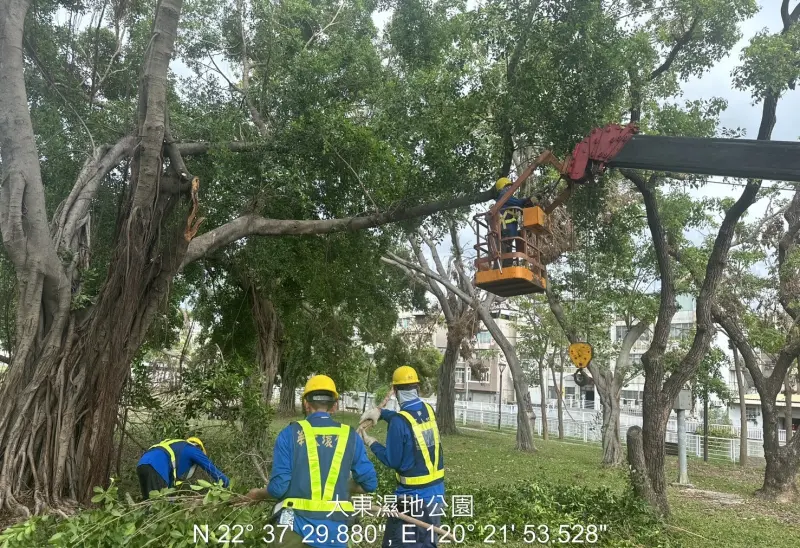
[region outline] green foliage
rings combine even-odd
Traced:
[[[730,429],[719,426],[709,426],[709,437],[733,439],[739,438],[739,436],[731,431]],[[695,433],[696,435],[703,436],[705,432],[703,426],[697,426]]]
[[[379,406],[382,402],[386,396],[390,389],[388,385],[382,385],[374,391],[374,405]]]
[[[218,524],[247,523],[267,523],[270,510],[265,506],[241,506],[241,497],[229,490],[199,479],[197,484],[191,486],[192,491],[180,493],[179,503],[169,500],[179,493],[173,488],[163,490],[147,502],[134,503],[128,496],[120,501],[120,494],[113,480],[107,491],[95,486],[92,502],[99,507],[65,519],[56,520],[51,516],[36,517],[0,532],[0,548],[39,546],[67,547],[84,546],[107,547],[157,545],[175,547],[194,546],[194,527],[208,525],[210,537],[217,541],[223,538],[224,529],[217,530]],[[252,531],[244,531],[241,538],[254,542],[264,534],[259,528]]]
[[[439,350],[430,346],[420,346],[412,345],[401,335],[394,335],[376,349],[374,357],[377,369],[377,377],[376,382],[386,385],[391,384],[392,375],[395,369],[404,365],[409,365],[415,369],[420,380],[420,396],[426,396],[433,392],[437,386],[439,370],[443,357]]]
[[[800,75],[800,24],[795,23],[788,32],[772,35],[765,29],[755,35],[743,49],[741,55],[742,65],[734,71],[734,86],[741,90],[750,90],[754,101],[760,100],[768,91],[780,95],[789,88],[793,88],[796,81]]]
[[[241,532],[238,540],[253,544],[265,534],[261,527],[269,521],[271,505],[244,505],[241,496],[203,480],[199,480],[190,490],[178,493],[175,489],[166,489],[149,501],[135,504],[126,499],[120,500],[117,486],[113,482],[107,491],[96,487],[93,502],[100,507],[66,519],[57,520],[50,516],[36,517],[8,528],[0,534],[0,548],[19,548],[31,546],[51,546],[58,547],[91,546],[103,547],[158,545],[179,547],[195,545],[195,525],[203,532],[207,523],[210,539],[224,542],[225,528],[217,529],[220,524],[259,524],[250,531],[246,529],[231,531],[231,535]],[[607,488],[587,489],[581,486],[554,484],[543,482],[528,482],[479,488],[471,484],[452,483],[447,487],[452,494],[473,496],[475,518],[444,518],[448,526],[475,527],[467,538],[478,543],[491,532],[491,525],[497,530],[504,525],[517,524],[516,539],[509,533],[509,540],[521,540],[524,524],[533,524],[549,526],[551,539],[569,533],[573,538],[590,524],[606,525],[606,531],[597,531],[596,546],[672,548],[680,545],[642,503],[628,493],[616,494]],[[378,494],[392,493],[396,483],[393,471],[380,466]],[[364,523],[381,523],[375,518],[365,517]],[[169,497],[181,495],[175,503]]]

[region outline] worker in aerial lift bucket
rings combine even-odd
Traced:
[[[517,198],[512,195],[507,200],[499,211],[501,228],[501,248],[503,254],[515,252],[517,247],[515,238],[519,237],[518,216],[519,210],[510,208],[522,208],[533,204],[530,198],[522,199]],[[496,190],[498,191],[497,202],[507,193],[511,190],[512,181],[506,177],[502,177],[496,181]],[[508,258],[502,260],[502,266],[507,267],[512,266],[516,261],[512,259]]]
[[[335,410],[339,396],[334,381],[326,375],[315,375],[307,381],[302,398],[306,419],[288,424],[278,435],[275,443],[270,481],[266,489],[251,489],[247,496],[254,500],[262,500],[270,496],[281,501],[275,506],[273,517],[282,528],[282,535],[276,534],[272,545],[286,548],[307,545],[323,548],[344,548],[348,546],[347,537],[348,526],[354,514],[354,506],[350,498],[351,486],[350,481],[351,473],[356,486],[365,492],[375,492],[378,484],[377,474],[361,439],[353,429],[332,419],[330,415]]]
[[[177,487],[186,480],[191,478],[198,466],[205,471],[215,481],[222,480],[224,486],[228,488],[229,480],[212,462],[208,457],[202,441],[196,437],[190,437],[184,440],[180,439],[165,440],[153,446],[143,454],[137,465],[137,472],[143,499],[148,500],[150,492],[157,491],[169,487]]]
[[[364,442],[373,452],[381,463],[395,470],[398,484],[395,493],[398,511],[427,523],[438,527],[445,513],[443,456],[433,408],[419,399],[419,377],[411,366],[401,366],[395,370],[392,380],[393,389],[400,406],[400,412],[377,408],[373,408],[362,415],[361,422],[371,420],[376,424],[381,418],[388,423],[385,447],[366,434],[365,430],[360,430]],[[383,548],[399,546],[419,548],[437,546],[437,538],[434,531],[406,523],[395,517],[389,517],[382,544]]]

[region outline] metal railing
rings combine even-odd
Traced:
[[[591,443],[599,443],[602,438],[602,411],[580,406],[572,407],[565,405],[563,409],[564,438]],[[457,422],[465,426],[498,427],[498,407],[497,403],[462,401],[455,401],[455,414]],[[723,430],[737,437],[725,438],[709,436],[709,459],[735,462],[739,461],[740,441],[738,437],[740,430],[740,426],[717,424],[709,424],[709,430]],[[689,455],[702,458],[703,453],[703,436],[696,432],[702,432],[702,422],[687,420],[685,424],[687,435],[687,448]],[[748,428],[748,456],[763,458],[763,431],[756,428]],[[517,429],[517,404],[502,404],[501,428],[512,430]],[[548,400],[546,420],[551,437],[557,436],[558,430],[557,407],[556,400]],[[625,443],[627,431],[631,426],[643,424],[640,416],[621,414],[619,428],[621,442]],[[356,400],[349,394],[342,395],[343,407],[360,411],[364,405],[362,392]],[[666,442],[677,443],[677,424],[675,419],[671,419],[667,424]],[[536,413],[535,429],[539,436],[542,432],[541,405],[535,401],[533,405]],[[786,442],[786,430],[779,430],[779,440],[782,445]],[[368,394],[366,408],[374,407],[374,395]],[[392,398],[386,408],[397,409],[397,402]],[[435,398],[422,398],[435,407],[436,402]]]

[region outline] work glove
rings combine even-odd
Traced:
[[[370,436],[363,430],[359,430],[359,432],[364,443],[367,447],[371,447],[371,445],[377,441],[376,439]]]
[[[376,425],[380,419],[381,412],[380,408],[373,408],[363,413],[360,419],[359,423],[362,423],[367,420],[371,420]]]

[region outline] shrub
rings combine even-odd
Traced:
[[[724,438],[734,439],[740,437],[734,433],[728,428],[721,427],[715,426],[709,426],[709,437]],[[698,426],[695,431],[695,434],[699,436],[704,436],[704,430],[702,426]]]
[[[220,486],[201,480],[175,502],[167,499],[177,494],[173,488],[148,501],[135,503],[128,494],[120,498],[115,482],[106,490],[96,488],[93,500],[99,507],[59,521],[51,516],[36,517],[0,532],[0,548],[24,548],[35,546],[113,548],[120,546],[140,547],[145,546],[182,547],[205,545],[204,541],[196,542],[195,525],[202,531],[207,527],[211,544],[223,544],[226,527],[230,527],[227,544],[233,544],[234,535],[245,546],[262,546],[263,526],[269,523],[272,503],[249,505],[242,496]],[[475,510],[472,518],[452,518],[449,506],[443,524],[464,534],[462,546],[482,545],[494,528],[494,543],[502,543],[501,527],[507,526],[508,546],[530,546],[524,542],[525,525],[534,526],[538,536],[544,524],[550,530],[550,545],[559,545],[560,527],[574,538],[583,528],[583,544],[620,548],[646,546],[650,548],[676,548],[681,545],[645,505],[628,492],[615,493],[606,488],[586,489],[581,486],[530,482],[488,487],[448,482],[447,495],[472,495]],[[394,472],[380,465],[378,493],[390,494],[395,488]],[[598,530],[596,539],[585,537],[589,525],[606,526],[604,530]],[[362,524],[384,523],[376,517],[361,519]],[[378,544],[358,543],[353,546],[377,547],[381,540],[378,534]]]

